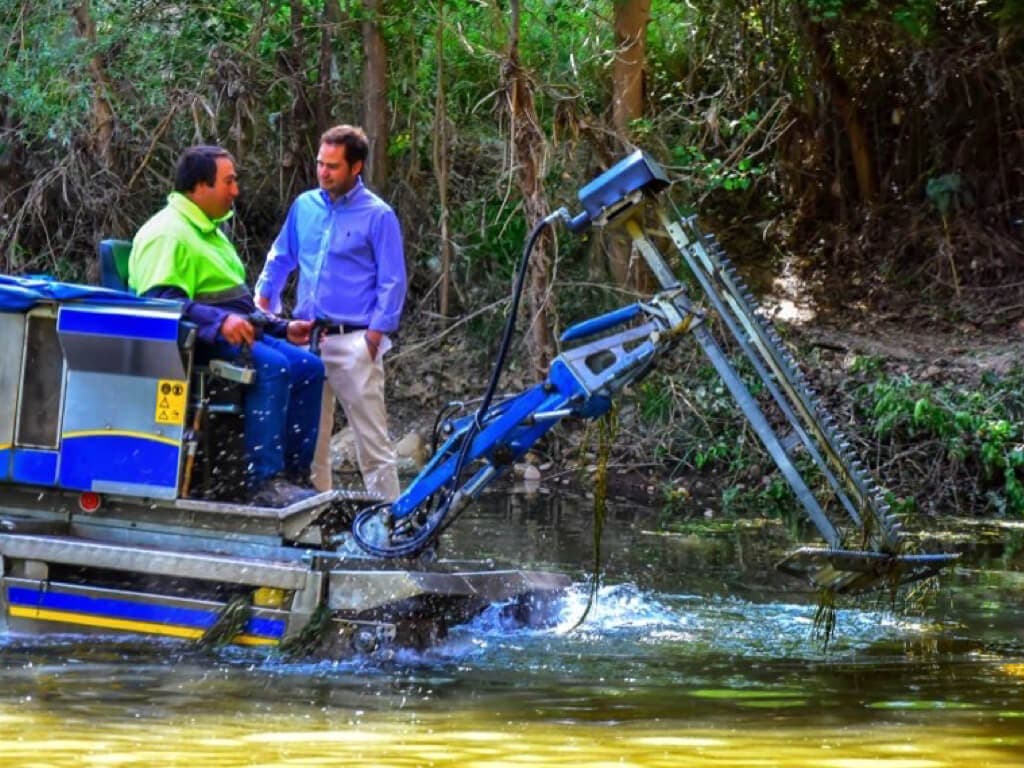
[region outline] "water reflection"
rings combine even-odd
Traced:
[[[612,506],[602,547],[605,576],[585,624],[574,627],[588,601],[592,541],[588,507],[565,497],[495,497],[462,520],[445,555],[457,558],[480,552],[503,559],[569,569],[577,578],[550,630],[510,631],[492,610],[427,653],[327,662],[284,663],[251,650],[229,649],[212,656],[188,652],[176,645],[72,638],[56,641],[9,637],[0,646],[0,766],[196,765],[322,766],[345,765],[805,766],[850,767],[1019,766],[1024,759],[1024,658],[1019,556],[1004,542],[995,561],[969,553],[965,567],[945,577],[933,601],[918,609],[893,610],[885,599],[842,605],[837,636],[828,650],[811,638],[815,599],[770,568],[789,534],[773,525],[719,533],[660,535],[656,513],[625,503]]]

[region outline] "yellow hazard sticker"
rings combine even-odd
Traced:
[[[156,423],[180,425],[184,423],[186,408],[186,402],[187,382],[179,380],[172,380],[160,379],[157,383],[155,418]]]

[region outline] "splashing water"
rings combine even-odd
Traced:
[[[569,656],[584,653],[591,655],[631,646],[631,653],[661,653],[670,648],[672,653],[695,658],[725,656],[754,659],[842,659],[877,644],[924,636],[931,626],[922,620],[877,610],[842,609],[837,612],[838,633],[827,649],[812,636],[815,606],[780,603],[757,603],[738,598],[687,594],[668,595],[644,591],[630,583],[602,586],[584,624],[576,626],[579,617],[586,607],[591,588],[586,584],[575,584],[556,605],[554,626],[543,629],[513,629],[506,624],[500,605],[491,606],[473,622],[453,632],[449,640],[420,659],[474,657],[476,661],[486,660],[488,653],[521,649],[525,659],[539,646]]]

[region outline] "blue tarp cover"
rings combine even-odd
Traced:
[[[0,312],[23,312],[40,303],[54,302],[58,303],[72,301],[91,304],[115,304],[167,308],[181,303],[174,301],[139,297],[132,294],[96,286],[60,282],[44,276],[20,277],[0,275]]]

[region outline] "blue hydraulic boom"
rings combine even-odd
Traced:
[[[784,571],[808,577],[814,584],[839,592],[859,592],[879,586],[894,586],[930,576],[957,556],[949,554],[907,554],[899,521],[889,511],[876,486],[820,404],[773,328],[758,313],[755,301],[716,242],[699,230],[693,217],[682,217],[663,193],[670,183],[660,165],[638,150],[579,190],[582,211],[573,217],[563,208],[543,220],[530,236],[524,254],[501,355],[514,325],[518,293],[532,247],[542,229],[560,221],[574,234],[592,227],[622,226],[662,287],[651,298],[573,325],[559,340],[567,349],[555,358],[546,379],[515,396],[493,397],[502,358],[486,395],[473,413],[438,419],[443,441],[428,464],[396,501],[362,510],[353,521],[352,536],[361,549],[377,557],[414,557],[429,548],[469,503],[564,418],[597,419],[609,410],[613,398],[626,386],[647,374],[657,361],[684,338],[693,338],[709,359],[827,546],[800,548],[779,565]],[[734,339],[774,402],[788,431],[781,436],[722,350],[706,321],[710,310],[721,320],[720,327]],[[647,220],[656,220],[660,235],[674,247],[707,301],[708,308],[696,305],[647,232]],[[793,461],[797,451],[804,451],[823,481],[810,486]]]

